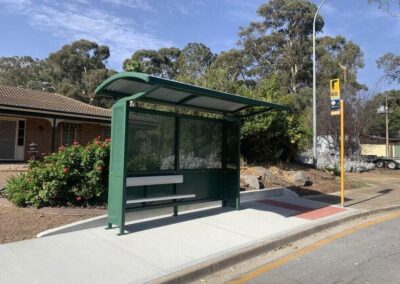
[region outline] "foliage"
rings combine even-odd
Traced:
[[[390,82],[393,82],[400,83],[400,56],[397,56],[392,53],[386,53],[381,57],[377,60],[377,64],[378,68],[383,69],[385,79]]]
[[[29,171],[11,178],[5,186],[6,193],[10,201],[16,205],[21,206],[34,206],[38,207],[47,206],[70,205],[85,205],[104,204],[106,200],[107,196],[110,144],[108,140],[102,142],[97,139],[85,146],[79,145],[76,141],[73,146],[65,147],[61,146],[58,152],[44,157],[42,161],[31,161],[29,165]]]
[[[105,68],[105,64],[110,55],[109,48],[87,40],[82,39],[63,46],[60,50],[49,55],[48,60],[49,67],[48,72],[49,79],[53,84],[56,92],[60,93],[65,95],[82,101],[89,102],[93,97],[96,86],[110,75],[109,70]]]
[[[218,90],[291,106],[292,112],[270,112],[246,119],[242,131],[242,152],[249,161],[267,159],[271,161],[294,159],[298,152],[310,146],[312,126],[312,63],[311,59],[313,22],[317,6],[308,0],[269,0],[259,7],[257,20],[240,29],[237,48],[215,54],[203,43],[189,43],[182,48],[175,47],[137,50],[123,62],[123,70],[142,72]],[[0,57],[0,83],[61,93],[80,100],[103,106],[110,106],[109,102],[93,98],[93,90],[98,83],[114,73],[105,67],[110,54],[109,48],[87,40],[80,40],[66,45],[42,60],[25,57]],[[333,78],[341,78],[342,93],[345,98],[345,116],[347,149],[352,152],[358,147],[355,142],[363,132],[380,133],[382,122],[382,116],[373,121],[375,100],[369,102],[359,94],[367,91],[366,86],[357,82],[358,70],[364,66],[364,56],[360,47],[342,36],[332,37],[317,37],[317,90],[318,136],[331,136],[337,145],[339,138],[338,117],[330,116],[329,80]],[[399,68],[400,62],[399,56],[388,53],[381,57],[377,62],[389,82],[400,82]],[[149,152],[142,162],[150,167],[162,163],[157,154]],[[397,135],[397,111],[393,105],[391,116],[391,135]],[[321,33],[325,22],[320,15],[316,17],[316,33]],[[388,7],[389,0],[368,0],[377,3],[382,8]],[[131,169],[138,168],[138,161],[131,161]],[[251,150],[255,154],[250,156]]]
[[[28,56],[20,57],[0,57],[0,84],[14,86],[51,92],[56,92],[82,101],[88,103],[93,103],[102,106],[110,106],[109,100],[103,98],[94,100],[94,91],[97,85],[115,72],[106,68],[105,64],[110,55],[109,48],[87,40],[82,39],[63,46],[59,51],[50,54],[48,58],[44,59],[34,59]]]
[[[366,127],[366,134],[374,136],[385,137],[385,114],[377,114],[377,107],[385,105],[385,98],[388,97],[388,105],[389,111],[388,115],[389,121],[389,136],[392,138],[400,138],[400,91],[396,90],[392,90],[390,91],[386,91],[382,93],[377,94],[371,101],[369,101],[366,107],[366,111],[368,115],[368,119]]]
[[[297,94],[301,85],[309,83],[311,78],[310,67],[311,69],[311,37],[313,29],[313,21],[316,10],[316,5],[307,1],[301,0],[272,0],[267,3],[260,6],[257,11],[258,15],[263,19],[259,22],[251,22],[248,27],[242,28],[239,34],[241,38],[239,42],[249,60],[249,64],[247,68],[250,77],[263,78],[271,73],[280,73],[288,93],[293,92]],[[318,16],[316,22],[316,32],[320,32],[324,24],[322,17]]]
[[[318,115],[317,132],[321,137],[331,137],[334,139],[324,139],[330,144],[335,143],[329,147],[338,148],[340,136],[339,121],[339,116],[332,116],[330,112],[329,80],[336,78],[340,78],[342,98],[345,100],[345,133],[347,138],[345,146],[348,154],[358,151],[359,147],[357,142],[355,143],[362,132],[365,124],[365,118],[363,110],[365,101],[359,94],[367,89],[365,85],[360,84],[357,80],[358,70],[364,66],[363,53],[358,45],[348,40],[341,36],[332,37],[326,36],[317,39],[316,51],[318,60],[317,65],[317,111]]]
[[[0,84],[27,88],[32,89],[44,91],[54,92],[54,87],[49,81],[46,74],[46,69],[48,68],[48,64],[46,60],[35,59],[29,56],[18,57],[17,55],[12,57],[0,57]]]
[[[378,6],[378,8],[385,12],[394,17],[400,17],[400,10],[399,12],[400,5],[400,1],[398,0],[368,0],[369,3],[376,3]]]
[[[130,59],[126,59],[123,63],[123,69],[126,71],[133,71],[146,73],[161,77],[170,79],[175,77],[178,71],[178,63],[177,61],[181,53],[181,51],[177,48],[171,47],[173,48],[161,48],[158,50],[145,50],[145,49],[136,51],[131,57]]]
[[[303,147],[302,142],[307,136],[306,130],[302,128],[299,118],[300,118],[298,106],[296,104],[297,100],[297,96],[293,94],[281,94],[278,76],[275,74],[260,82],[255,92],[258,95],[267,99],[272,102],[281,103],[290,106],[292,110],[291,112],[271,111],[266,115],[264,114],[251,117],[244,122],[241,132],[242,139],[242,144],[241,151],[247,161],[251,163],[256,162],[264,162],[275,163],[279,161],[287,161],[294,160],[297,156],[299,150]]]

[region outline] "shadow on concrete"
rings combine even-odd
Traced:
[[[321,194],[317,196],[305,196],[303,197],[308,197],[309,200],[317,201],[320,202],[327,203],[331,205],[339,205],[341,204],[341,200],[340,196],[325,194]],[[353,199],[345,197],[344,200],[346,202],[352,201]]]
[[[151,220],[141,221],[137,223],[129,224],[125,225],[125,230],[129,232],[129,233],[133,233],[154,228],[166,226],[194,220],[206,217],[218,215],[236,210],[234,208],[226,207],[217,207],[219,208],[204,209],[199,211],[191,212],[186,212],[181,214],[177,216],[173,216],[163,217]]]
[[[314,202],[311,207],[307,202],[312,203],[314,200],[307,200],[304,205],[299,205],[283,202],[268,198],[255,201],[250,201],[241,203],[241,211],[248,210],[259,210],[276,214],[287,218],[321,209],[322,208],[331,206],[332,203],[326,203]],[[155,228],[160,227],[167,226],[197,219],[224,214],[229,212],[236,211],[234,208],[228,207],[216,207],[218,208],[204,209],[200,211],[182,213],[181,215],[164,217],[150,220],[145,220],[134,223],[128,224],[125,226],[125,230],[129,233],[133,233]],[[339,202],[340,204],[340,197]]]
[[[383,196],[393,191],[395,189],[385,189],[378,191],[378,195],[371,197],[368,198],[363,200],[348,204],[345,205],[347,206],[352,206],[358,204],[359,204],[375,199]]]
[[[313,195],[329,195],[327,194],[321,194],[321,192],[316,190],[311,189],[303,187],[295,186],[287,186],[286,188],[294,192],[301,197],[303,197]]]

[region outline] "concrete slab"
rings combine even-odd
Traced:
[[[309,220],[295,217],[299,211],[253,201],[242,203],[242,210],[238,211],[227,208],[215,208],[199,211],[188,211],[176,217],[166,215],[149,217],[145,219],[135,220],[127,224],[128,235],[117,236],[117,229],[106,230],[102,227],[98,227],[32,240],[0,245],[0,283],[140,283],[160,277],[253,244],[303,227],[307,227],[321,220]],[[276,201],[314,208],[319,208],[330,205],[287,195],[269,197]],[[330,218],[348,213],[347,210],[324,218]]]

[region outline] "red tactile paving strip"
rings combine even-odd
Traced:
[[[293,215],[297,217],[309,220],[314,220],[328,216],[333,215],[340,212],[346,211],[348,209],[331,206],[324,207],[318,208],[312,208],[296,205],[291,204],[278,201],[274,200],[267,199],[258,201],[260,203],[296,211],[300,212]]]

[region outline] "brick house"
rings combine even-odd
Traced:
[[[59,145],[70,145],[75,141],[84,144],[99,136],[103,139],[110,137],[111,110],[90,105],[67,97],[59,94],[0,85],[0,161],[27,161],[31,156],[29,152],[29,144],[33,143],[38,144],[39,155],[42,153],[49,153],[57,150]]]

